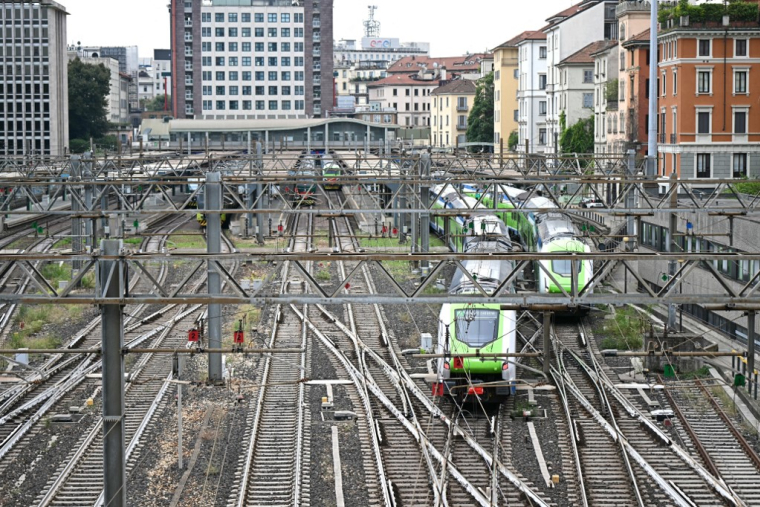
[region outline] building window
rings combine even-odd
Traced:
[[[288,13],[282,13],[281,16],[281,23],[290,23],[290,14]]]
[[[277,21],[277,13],[269,13],[268,16],[268,22],[271,23],[276,23]]]
[[[202,13],[202,22],[211,22],[211,13]]]
[[[218,37],[224,37],[225,33],[225,32],[224,28],[218,27],[216,28],[215,29],[215,36]]]
[[[698,57],[711,57],[711,39],[699,39],[698,42]]]
[[[226,108],[226,102],[224,101],[216,101],[216,109],[219,110],[225,110]]]
[[[711,93],[711,82],[712,72],[705,70],[701,70],[697,72],[698,85],[697,92],[701,94],[707,94]]]
[[[267,30],[267,34],[269,38],[276,38],[277,36],[277,28],[268,28]]]
[[[594,73],[593,69],[586,69],[582,72],[584,72],[584,78],[583,82],[586,83],[593,83],[594,81]]]
[[[747,52],[748,46],[746,39],[735,39],[735,57],[748,57],[748,50]]]
[[[229,104],[229,109],[232,110],[238,110],[239,108],[239,102],[237,101],[230,101]]]
[[[252,108],[252,102],[249,100],[246,100],[242,101],[242,109],[245,110],[251,110]]]
[[[223,23],[224,21],[224,13],[215,13],[215,22],[219,22]]]
[[[281,28],[281,37],[284,38],[290,38],[290,28]]]
[[[256,102],[255,100],[255,109],[258,110],[265,110],[265,101],[261,100],[257,100]]]
[[[254,22],[259,23],[263,23],[264,21],[264,14],[262,13],[255,13],[254,16]]]
[[[711,130],[710,119],[712,113],[702,111],[697,113],[697,122],[698,126],[697,131],[698,134],[710,134]]]
[[[583,107],[586,108],[593,108],[594,93],[583,93]]]
[[[542,59],[546,59],[547,57],[547,47],[545,46],[540,46],[539,49],[539,58]]]
[[[539,89],[541,90],[545,90],[547,85],[547,78],[546,74],[540,74],[538,75],[539,83]]]
[[[236,13],[229,13],[228,16],[228,21],[231,23],[236,23],[238,20],[238,14]]]
[[[251,36],[251,29],[249,28],[245,28],[245,27],[241,29],[241,36],[245,38],[250,38]]]
[[[241,16],[241,21],[244,23],[250,23],[251,21],[251,14],[249,13],[242,13]]]
[[[547,101],[540,101],[539,104],[539,115],[543,115],[542,116],[547,114]]]
[[[673,95],[675,96],[677,95],[677,91],[678,75],[677,71],[674,68],[673,73]]]
[[[539,131],[539,145],[546,145],[547,128],[540,128]]]
[[[696,155],[696,178],[711,178],[711,154],[707,153],[701,153]]]
[[[745,153],[735,153],[733,156],[733,178],[743,178],[747,176],[747,161],[748,155]]]
[[[254,36],[258,38],[264,37],[264,28],[255,28],[254,31]]]
[[[745,111],[734,111],[734,134],[746,134],[747,132],[746,124],[747,112]]]
[[[734,94],[748,94],[748,70],[738,70],[734,72]]]
[[[268,109],[271,110],[278,110],[278,103],[275,99],[274,101],[270,100],[268,103]]]

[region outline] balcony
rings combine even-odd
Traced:
[[[193,67],[192,63],[186,62],[185,65],[185,71],[193,72]]]
[[[193,56],[193,52],[191,48],[187,48],[186,46],[184,54],[185,57],[191,57]]]
[[[666,134],[662,133],[658,135],[660,144],[665,144],[666,142]]]
[[[194,109],[191,107],[186,107],[185,110],[185,114],[194,114]]]
[[[670,137],[670,143],[672,144],[676,144],[677,142],[677,135],[675,134],[671,134]]]
[[[608,100],[606,104],[606,110],[609,111],[617,111],[619,108],[617,99],[613,99],[615,100]]]
[[[193,27],[193,23],[192,19],[185,19],[184,24],[184,26],[188,28],[192,28]]]
[[[314,21],[313,19],[312,27],[315,28],[319,28],[321,27],[321,23],[319,20],[315,19]]]
[[[191,42],[193,41],[193,37],[191,33],[185,33],[184,37],[184,41],[187,42]]]
[[[467,129],[467,125],[465,124],[457,124],[456,127],[457,130],[460,131],[466,131]]]
[[[313,56],[318,57],[322,56],[321,55],[321,50],[318,48],[314,48],[313,51]]]
[[[192,78],[188,79],[186,77],[184,84],[185,82],[185,86],[191,86],[193,85],[193,81]]]
[[[317,43],[322,41],[320,35],[316,34],[314,34],[313,37],[313,42]]]
[[[456,110],[456,111],[461,112],[466,112],[468,111],[468,107],[465,105],[457,105]]]
[[[186,93],[185,96],[185,100],[187,100],[192,101],[193,97],[192,93]]]

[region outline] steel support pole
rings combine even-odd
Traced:
[[[420,165],[420,172],[419,179],[423,182],[420,188],[420,195],[422,207],[426,209],[429,207],[429,187],[425,182],[430,179],[431,161],[431,156],[428,151],[421,156]],[[430,252],[430,214],[423,211],[420,216],[420,224],[421,252],[426,253]],[[423,274],[427,274],[427,271],[430,267],[429,261],[424,261],[420,264],[423,270]]]
[[[103,305],[101,309],[102,319],[102,377],[103,447],[104,457],[103,466],[105,505],[112,507],[123,507],[127,505],[125,465],[124,426],[124,367],[122,351],[123,345],[123,314],[121,305]],[[121,261],[108,260],[99,262],[99,291],[109,298],[121,298],[124,294],[124,279]],[[105,240],[102,245],[104,255],[119,255],[123,245],[121,240]]]
[[[646,172],[647,176],[654,177],[657,173],[657,111],[658,83],[657,79],[658,73],[658,1],[651,1],[650,38],[650,58],[649,63],[650,67],[649,102],[648,147],[648,156]]]
[[[678,249],[675,237],[677,233],[678,217],[677,213],[670,213],[669,222],[669,237],[667,243],[667,252],[674,253],[678,251]],[[671,176],[670,180],[671,196],[670,203],[672,210],[678,207],[677,183],[677,173],[674,171]],[[668,330],[674,333],[677,329],[676,324],[676,305],[671,303],[668,306]],[[669,280],[676,276],[677,269],[677,262],[671,259],[668,266]]]
[[[83,160],[83,181],[85,182],[84,189],[84,197],[85,211],[89,213],[89,212],[93,211],[93,204],[94,190],[91,184],[93,176],[92,167],[92,153],[85,153]],[[85,222],[85,243],[88,252],[92,252],[96,247],[94,235],[94,219],[87,219]]]
[[[747,367],[749,374],[747,384],[751,393],[752,380],[754,376],[755,366],[755,326],[756,312],[753,311],[748,312],[747,326],[748,334],[747,332],[748,340]]]
[[[77,254],[82,253],[81,232],[81,219],[77,218],[72,218],[71,223],[72,247],[72,253]],[[77,180],[81,180],[82,170],[81,156],[74,154],[71,158],[71,177]],[[71,212],[74,217],[81,209],[79,199],[71,198]],[[72,269],[77,270],[81,269],[82,260],[72,260]],[[75,186],[71,188],[71,193],[81,192],[81,186]],[[79,197],[82,197],[80,193]]]
[[[222,207],[222,197],[221,174],[217,172],[207,173],[205,190],[206,194],[205,199],[206,211],[218,211],[216,213],[206,213],[207,225],[207,252],[211,258],[221,253],[221,238],[222,232],[220,211]],[[209,304],[208,312],[209,348],[221,348],[221,331],[222,327],[221,304]],[[222,378],[222,357],[220,353],[209,354],[208,367],[208,377],[210,382],[220,382]],[[208,294],[212,296],[221,294],[221,279],[216,267],[211,262],[208,266]]]
[[[416,254],[419,250],[419,225],[420,213],[412,213],[411,218],[411,238],[412,236],[411,252]],[[412,206],[413,208],[418,209],[416,203],[412,205],[416,199],[416,196],[420,194],[418,190],[419,186],[417,183],[411,183],[411,199],[408,199],[408,205]],[[415,173],[420,174],[421,159],[416,156],[416,162],[414,166]],[[418,263],[413,263],[417,268]]]
[[[543,364],[543,374],[549,375],[550,373],[552,356],[551,337],[551,322],[552,312],[543,312],[543,349],[544,353]]]
[[[258,200],[257,205],[257,209],[263,209],[264,205],[263,198],[263,187],[261,183],[261,179],[263,174],[263,169],[264,165],[263,160],[263,152],[261,143],[260,141],[256,143],[256,154],[257,176],[258,181],[257,186],[257,192],[256,196]],[[264,217],[262,213],[256,213],[256,228],[257,226],[256,236],[258,244],[263,245],[264,243],[263,227],[264,227],[263,223]]]

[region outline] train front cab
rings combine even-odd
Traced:
[[[498,316],[498,327],[494,334],[499,338],[475,347],[460,342],[456,337],[456,327],[452,318],[457,312],[461,313],[466,305],[444,305],[439,322],[439,336],[437,353],[447,355],[437,359],[437,378],[432,387],[432,395],[437,396],[448,396],[460,402],[478,400],[484,403],[500,403],[516,391],[516,369],[513,358],[493,358],[461,357],[456,354],[492,353],[516,351],[516,337],[514,327],[517,312],[500,310],[499,305],[477,305],[476,312],[496,312]]]

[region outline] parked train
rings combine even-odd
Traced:
[[[325,190],[340,190],[342,187],[341,179],[343,172],[341,164],[336,160],[333,157],[330,153],[324,153],[321,158],[321,168],[324,185]]]
[[[543,253],[573,252],[578,253],[591,253],[591,247],[581,236],[576,226],[568,215],[560,212],[551,200],[538,196],[530,196],[526,191],[512,187],[500,186],[501,191],[495,212],[509,228],[513,235],[517,237],[525,250]],[[556,260],[554,261],[540,261],[543,270],[536,262],[534,266],[537,288],[540,293],[554,293],[571,292],[574,281],[572,274],[573,270],[570,260]],[[577,261],[576,274],[577,291],[582,290],[593,278],[593,264],[591,260]],[[479,200],[486,208],[494,208],[493,192],[483,195],[472,187],[466,186],[462,192]],[[541,211],[522,212],[514,211],[515,207],[522,207]]]
[[[316,195],[317,165],[319,153],[308,154],[300,158],[294,167],[288,170],[288,177],[294,179],[286,184],[284,193],[296,206],[313,206],[316,202]]]
[[[476,399],[489,403],[499,402],[514,392],[516,375],[515,369],[506,358],[466,358],[459,355],[477,353],[508,353],[516,351],[516,311],[503,311],[498,304],[444,304],[440,312],[437,352],[446,356],[437,360],[437,381],[433,385],[434,394],[451,396],[459,400]],[[454,243],[456,251],[472,253],[497,253],[510,252],[514,249],[507,227],[495,214],[484,214],[470,217],[460,216],[448,216],[450,233],[455,239]],[[460,263],[469,275],[458,269],[453,278],[448,294],[457,295],[475,294],[479,292],[472,280],[486,290],[495,290],[514,268],[514,264],[506,260],[489,261],[471,260]],[[438,187],[433,190],[447,209],[470,209],[477,206],[475,200],[468,197],[462,198],[452,191]],[[444,217],[438,217],[433,226],[442,229]]]

